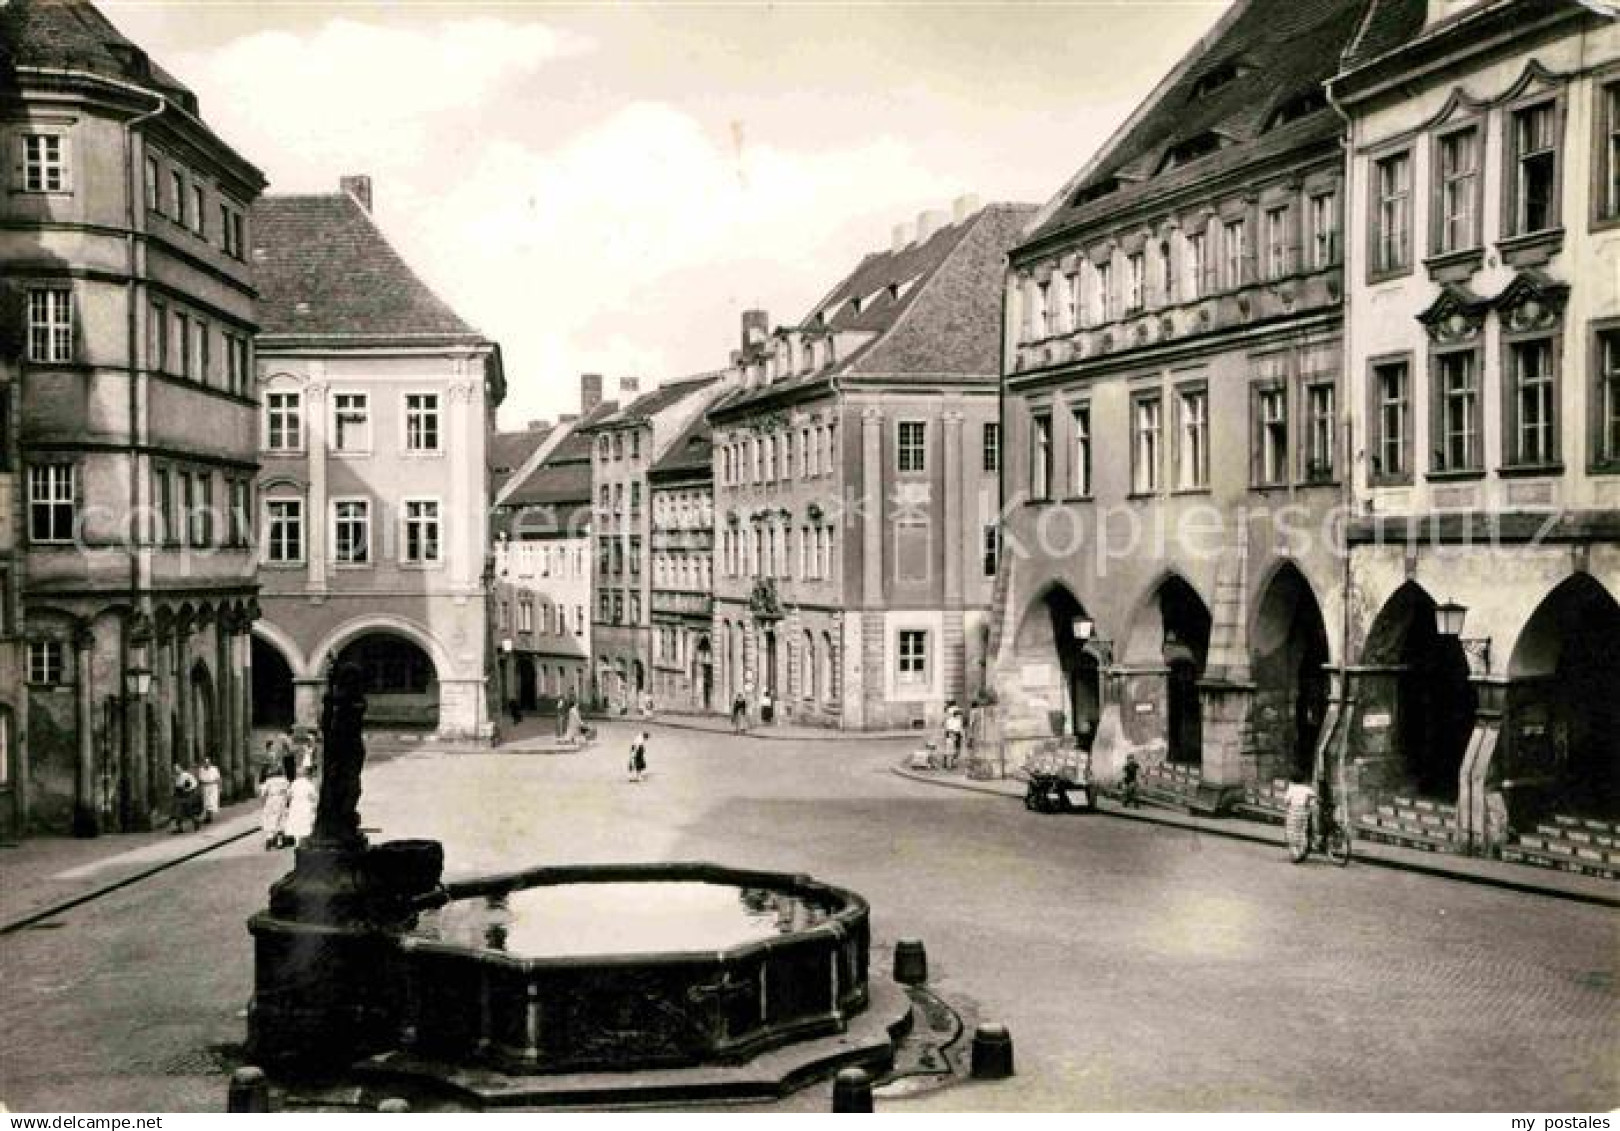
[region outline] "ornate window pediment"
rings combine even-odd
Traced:
[[[1561,323],[1569,292],[1569,286],[1554,279],[1541,270],[1531,268],[1519,271],[1491,304],[1499,313],[1505,327],[1513,332],[1553,329]]]
[[[1446,344],[1471,341],[1479,337],[1486,313],[1493,304],[1490,300],[1482,299],[1464,286],[1453,283],[1445,283],[1433,304],[1416,316],[1433,342]]]

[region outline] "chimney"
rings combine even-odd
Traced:
[[[591,412],[602,403],[603,395],[603,379],[601,374],[583,374],[580,379],[580,408],[581,414],[587,414]]]
[[[741,337],[742,349],[745,354],[753,349],[764,345],[769,335],[769,317],[766,311],[759,309],[742,311],[741,322]]]
[[[910,230],[907,224],[902,223],[893,226],[891,251],[897,253],[906,248],[910,241]]]
[[[953,224],[959,224],[980,209],[981,203],[978,194],[965,194],[955,198],[953,202]]]
[[[340,178],[340,190],[355,199],[369,215],[372,210],[373,200],[371,178],[367,175],[348,175]]]
[[[946,225],[946,213],[939,210],[930,210],[919,213],[916,223],[916,243],[921,244],[926,242]]]
[[[640,378],[636,376],[621,376],[618,382],[621,398],[625,400],[632,398],[640,392]]]

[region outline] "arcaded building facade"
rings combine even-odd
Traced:
[[[250,344],[257,325],[246,214],[265,184],[259,171],[210,131],[194,96],[86,2],[19,0],[0,9],[10,82],[0,97],[0,140],[8,157],[0,209],[0,311],[4,312],[0,449],[11,541],[0,538],[0,655],[9,642],[21,672],[0,661],[0,827],[84,833],[146,829],[167,812],[171,764],[215,760],[230,798],[253,788],[247,757],[247,633],[257,610],[249,519],[257,458]]]
[[[489,491],[485,444],[505,387],[498,347],[464,322],[422,283],[394,251],[372,217],[370,178],[350,176],[336,193],[264,198],[255,210],[254,258],[264,321],[256,365],[259,557],[263,617],[254,627],[253,674],[255,725],[268,729],[315,726],[325,679],[333,663],[352,662],[361,667],[369,700],[368,724],[479,742],[490,738],[494,640],[488,630]]]
[[[1357,417],[1357,520],[1351,524],[1350,697],[1343,772],[1366,834],[1433,847],[1516,857],[1613,873],[1612,833],[1620,812],[1620,341],[1620,32],[1611,12],[1574,2],[1431,3],[1412,21],[1380,1],[1330,91],[1350,117],[1346,279],[1351,302],[1346,388]],[[1442,817],[1425,828],[1406,818],[1419,801]]]

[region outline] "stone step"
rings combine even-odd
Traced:
[[[1604,862],[1534,847],[1522,842],[1503,846],[1502,859],[1507,862],[1525,864],[1614,880],[1620,878],[1620,863],[1613,861]]]
[[[1389,825],[1387,819],[1370,818],[1362,817],[1356,824],[1357,834],[1371,840],[1398,846],[1415,848],[1427,851],[1456,852],[1456,845],[1450,837],[1430,831],[1420,832],[1407,827]]]
[[[1424,798],[1414,798],[1402,796],[1396,796],[1393,800],[1393,804],[1399,809],[1426,812],[1436,812],[1452,816],[1456,815],[1457,810],[1455,805]]]
[[[1562,839],[1573,843],[1605,848],[1614,848],[1618,842],[1615,836],[1592,831],[1586,829],[1543,824],[1537,826],[1536,834],[1543,837]]]

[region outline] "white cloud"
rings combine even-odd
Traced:
[[[272,30],[243,37],[212,51],[174,58],[175,70],[197,89],[209,122],[243,152],[266,168],[279,191],[329,186],[339,171],[395,172],[432,158],[425,146],[445,119],[472,115],[505,83],[551,62],[591,52],[595,45],[585,37],[539,24],[482,17],[448,20],[417,28],[388,27],[339,17],[308,36]]]

